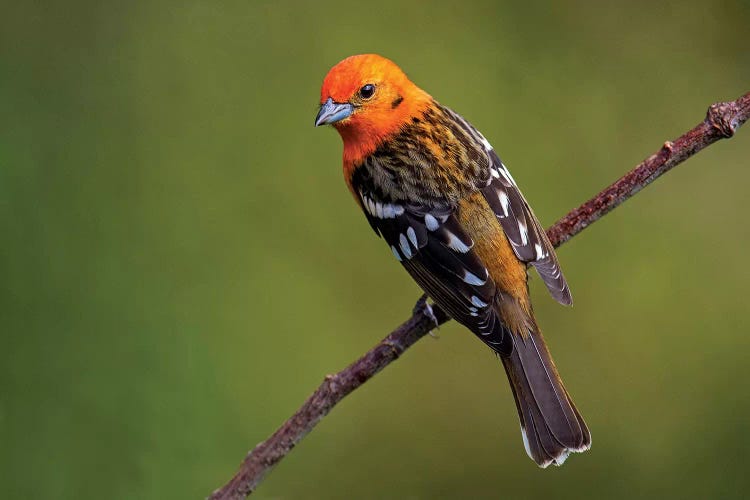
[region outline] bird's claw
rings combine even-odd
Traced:
[[[439,321],[435,315],[431,305],[427,302],[428,296],[424,293],[416,303],[413,309],[413,314],[422,314],[432,321],[434,325],[434,329],[439,329]],[[431,331],[430,330],[429,335],[433,337],[437,337],[438,336]]]

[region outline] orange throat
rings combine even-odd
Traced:
[[[348,186],[352,190],[351,182],[354,171],[356,167],[363,163],[366,158],[374,153],[380,145],[386,142],[390,137],[394,136],[398,133],[400,126],[385,133],[381,131],[370,129],[364,129],[360,127],[342,126],[337,128],[343,140],[343,168],[344,176]]]
[[[343,123],[334,125],[341,136],[343,141],[343,164],[345,176],[348,182],[355,167],[360,164],[380,146],[396,135],[408,124],[414,119],[421,118],[426,110],[432,103],[432,98],[427,94],[416,88],[408,101],[396,109],[389,109],[387,113],[379,113],[364,117],[355,116]]]
[[[343,155],[344,163],[354,165],[362,162],[368,156],[375,152],[378,146],[387,140],[385,135],[373,129],[348,125],[342,125],[337,128],[343,142]]]

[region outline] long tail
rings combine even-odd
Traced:
[[[571,452],[582,452],[588,450],[591,444],[590,432],[568,393],[563,385],[541,333],[532,331],[525,339],[514,335],[514,346],[510,356],[501,356],[513,391],[521,423],[521,429],[526,452],[540,467],[544,468],[551,464],[561,465]]]

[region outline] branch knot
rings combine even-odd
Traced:
[[[734,134],[740,124],[737,114],[738,109],[734,102],[721,102],[711,105],[708,109],[706,119],[713,127],[716,130],[720,133],[723,138],[731,138]]]

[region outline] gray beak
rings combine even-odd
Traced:
[[[353,106],[348,103],[336,103],[329,97],[325,103],[321,105],[321,107],[316,117],[315,122],[315,127],[322,125],[335,123],[348,117],[353,113]]]

